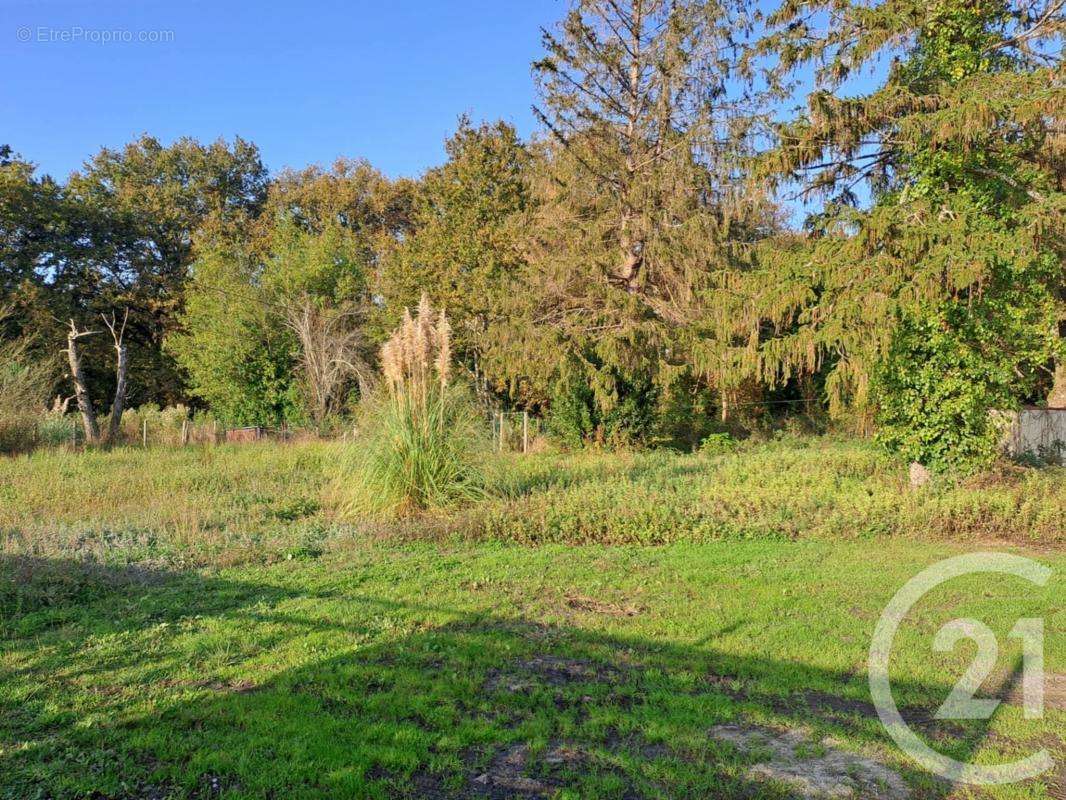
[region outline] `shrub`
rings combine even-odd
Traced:
[[[14,454],[31,450],[34,444],[35,418],[31,415],[21,415],[1,414],[0,419],[0,454]]]
[[[996,456],[1003,433],[1002,417],[993,412],[1012,410],[1038,389],[1047,364],[1060,354],[1061,343],[1056,333],[1054,303],[1039,278],[1041,265],[1021,264],[1000,264],[979,296],[967,296],[903,317],[892,341],[890,350],[875,376],[874,390],[880,404],[878,439],[888,448],[937,471],[973,472],[989,465]]]
[[[734,452],[738,449],[739,443],[728,433],[723,432],[721,433],[713,433],[706,436],[701,443],[700,448],[701,455],[710,456],[721,455]]]
[[[33,343],[28,337],[6,338],[0,332],[0,453],[14,453],[31,449],[34,442],[37,413],[35,409],[42,407],[49,386],[54,376],[54,364],[52,359],[34,352]],[[11,314],[11,307],[0,307],[0,324]]]
[[[51,410],[47,411],[36,421],[36,447],[57,447],[69,443],[76,434],[79,423],[77,416],[65,414],[60,404],[56,403]]]
[[[645,445],[653,433],[657,420],[658,391],[648,376],[637,374],[624,374],[619,370],[608,367],[597,368],[586,363],[581,372],[575,367],[558,379],[554,387],[547,423],[549,432],[566,447],[576,448],[586,443],[624,448]]]
[[[415,318],[406,312],[402,325],[382,348],[381,357],[386,386],[376,397],[365,404],[355,441],[345,461],[337,487],[342,513],[349,517],[393,517],[476,499],[484,495],[484,477],[478,461],[488,451],[475,405],[462,387],[450,384],[450,330],[445,313],[436,314],[424,297]]]

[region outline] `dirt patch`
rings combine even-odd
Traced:
[[[200,681],[162,681],[158,684],[167,689],[207,689],[235,694],[245,694],[259,690],[259,685],[249,681],[211,681],[205,678]]]
[[[465,781],[460,788],[448,788],[444,776],[425,770],[418,770],[405,781],[410,788],[407,796],[421,800],[533,800],[553,797],[567,787],[566,773],[592,771],[595,767],[593,757],[578,747],[564,742],[555,742],[545,749],[536,752],[525,743],[507,745],[493,753],[487,764],[475,768],[474,761],[480,762],[475,751],[468,751],[464,756],[466,775]],[[639,800],[641,795],[627,788],[618,800]],[[367,776],[376,779],[387,778],[385,772]]]
[[[1043,694],[1044,708],[1062,711],[1066,711],[1066,674],[1045,673],[1044,678]],[[1001,684],[1006,686],[1005,690],[995,696],[1001,696],[1004,702],[1010,705],[1021,707],[1024,703],[1023,672],[1020,670],[1002,679]]]
[[[562,742],[556,742],[544,750],[535,754],[526,744],[514,744],[498,752],[491,760],[487,769],[470,779],[471,797],[504,800],[510,798],[538,798],[554,796],[567,785],[563,775],[567,772],[587,772],[595,769],[594,757],[578,747]],[[630,788],[625,788],[619,796],[619,800],[637,800],[642,796]]]
[[[506,797],[537,797],[549,795],[558,788],[542,780],[535,779],[526,775],[531,765],[531,752],[528,746],[523,744],[516,744],[505,749],[496,755],[489,764],[488,769],[472,779],[472,783],[475,793],[482,792],[489,796],[496,796],[502,791]]]
[[[1044,739],[1042,745],[1056,758],[1054,770],[1047,776],[1049,795],[1054,798],[1066,798],[1066,758],[1056,754],[1062,754],[1066,743],[1057,737],[1049,736]]]
[[[184,688],[207,689],[214,691],[241,694],[253,692],[260,687],[256,684],[247,680],[225,682],[214,680],[203,679],[199,680],[164,680],[159,684],[167,688]]]
[[[586,660],[547,655],[536,655],[526,659],[520,659],[508,668],[490,671],[485,683],[485,688],[491,691],[505,690],[513,692],[524,691],[540,686],[562,687],[574,684],[587,683],[602,683],[614,681],[619,677],[620,670],[615,667]]]
[[[615,604],[575,594],[567,594],[564,599],[567,607],[571,609],[618,617],[634,617],[646,610],[641,606],[630,604]]]
[[[711,735],[716,739],[731,744],[743,752],[765,758],[747,771],[752,780],[773,780],[787,785],[801,797],[813,800],[908,800],[911,796],[908,786],[900,775],[879,761],[837,748],[831,739],[811,740],[806,733],[796,730],[776,730],[759,726],[723,725],[711,729]]]

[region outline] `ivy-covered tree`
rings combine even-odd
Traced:
[[[756,178],[798,183],[807,194],[825,196],[825,208],[809,220],[809,237],[773,252],[749,289],[757,299],[752,308],[782,334],[757,344],[763,376],[778,380],[828,367],[826,386],[835,411],[879,409],[883,440],[915,460],[933,467],[968,466],[988,459],[995,451],[997,433],[990,411],[1010,408],[1048,389],[1051,359],[1061,354],[1054,299],[1063,286],[1063,89],[1054,41],[1061,41],[1063,20],[1056,4],[1002,0],[938,0],[934,3],[893,1],[875,4],[787,3],[769,20],[776,30],[762,45],[779,56],[783,71],[814,63],[817,81],[804,115],[776,129],[779,144],[763,161]],[[885,53],[896,56],[883,85],[868,93],[848,94],[848,79]],[[861,204],[858,186],[866,185],[870,202]]]

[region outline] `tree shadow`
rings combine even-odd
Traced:
[[[513,617],[393,601],[345,592],[340,599],[352,613],[313,617],[276,608],[289,597],[337,599],[336,595],[175,573],[93,569],[85,582],[98,588],[91,599],[80,589],[71,599],[20,611],[9,623],[18,636],[60,641],[72,654],[103,634],[121,638],[159,626],[224,621],[246,631],[270,631],[290,645],[332,635],[365,643],[320,658],[311,649],[296,667],[228,680],[212,675],[175,683],[176,656],[162,647],[152,651],[118,647],[108,658],[64,675],[64,680],[90,682],[98,692],[111,691],[88,727],[73,698],[46,697],[19,704],[0,692],[0,737],[21,743],[0,750],[0,788],[27,797],[32,788],[50,797],[141,798],[196,797],[537,798],[791,798],[793,789],[753,777],[749,769],[765,755],[741,750],[712,736],[714,726],[726,723],[804,731],[815,748],[831,737],[847,748],[878,752],[906,777],[916,798],[944,798],[951,788],[900,760],[870,705],[864,674],[835,672],[787,659],[730,653]],[[938,723],[931,715],[951,686],[902,683],[894,687],[905,715],[938,750],[967,761],[987,733],[987,723]],[[40,666],[32,660],[0,681],[28,680]],[[32,566],[50,575],[79,568],[70,564],[40,563]],[[366,622],[370,620],[403,620],[394,636]],[[137,684],[115,684],[135,664]],[[147,714],[142,701],[146,692],[156,698]]]

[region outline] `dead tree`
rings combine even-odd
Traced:
[[[99,430],[95,412],[85,378],[81,360],[81,356],[77,348],[77,339],[98,333],[98,331],[79,331],[75,322],[72,318],[70,324],[70,330],[67,336],[67,353],[71,377],[74,383],[75,396],[82,418],[86,441],[95,444],[99,439]]]
[[[98,444],[100,440],[99,426],[82,364],[81,354],[77,346],[78,339],[99,333],[92,330],[80,331],[72,318],[67,338],[67,353],[71,377],[74,383],[75,396],[82,418],[86,441],[91,444]],[[128,363],[128,355],[124,340],[124,334],[129,315],[126,308],[121,326],[117,322],[116,314],[112,313],[109,320],[105,315],[100,315],[112,335],[117,356],[116,371],[116,387],[111,409],[107,438],[107,443],[112,444],[117,440],[125,401]]]
[[[62,395],[56,395],[49,413],[54,416],[61,417],[67,413],[70,401],[74,399],[74,396],[63,397]]]
[[[285,305],[285,323],[296,336],[300,347],[300,366],[304,385],[316,422],[320,423],[330,414],[338,410],[343,401],[344,392],[353,382],[358,386],[361,394],[366,394],[373,379],[373,373],[368,360],[368,344],[358,325],[359,312],[353,307],[321,307],[307,296]]]
[[[108,443],[114,443],[118,436],[125,402],[128,359],[127,349],[124,343],[124,334],[128,318],[128,307],[125,311],[121,327],[117,327],[116,315],[112,312],[110,320],[104,317],[104,321],[112,335],[116,352],[116,386],[112,404],[108,433]]]

